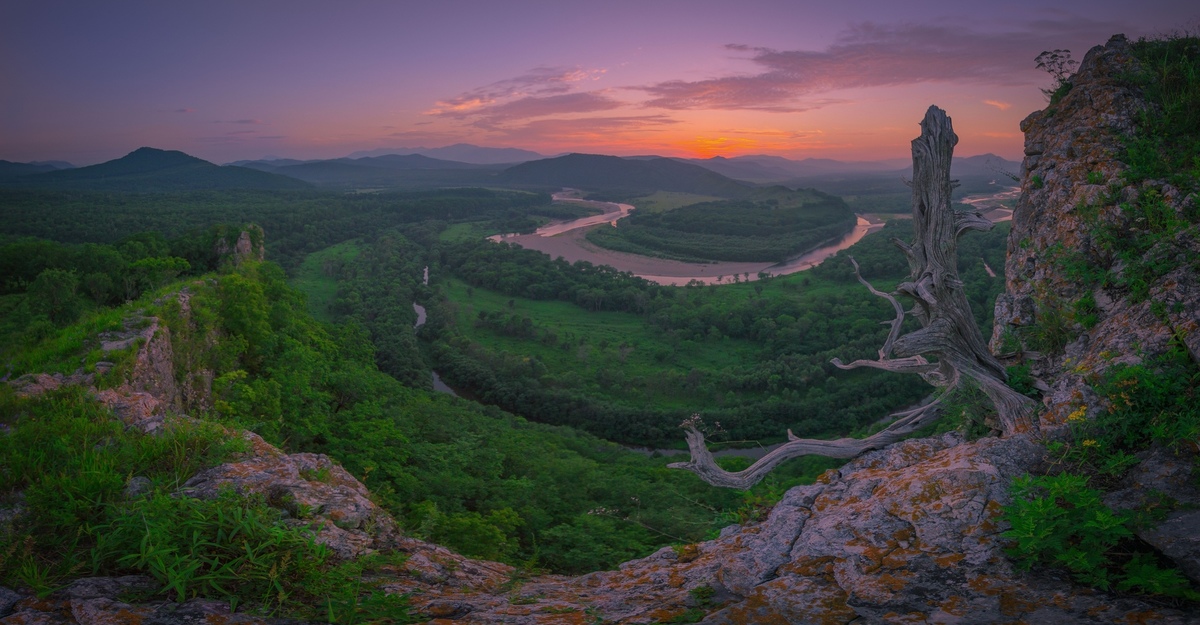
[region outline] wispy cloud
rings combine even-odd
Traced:
[[[1028,23],[1005,31],[985,31],[959,23],[901,24],[889,25],[862,23],[845,30],[826,50],[778,50],[732,43],[725,47],[732,53],[750,55],[748,60],[760,69],[758,73],[719,77],[696,81],[673,80],[635,88],[651,96],[644,106],[674,110],[696,109],[751,110],[790,112],[809,110],[838,102],[812,98],[816,95],[844,89],[896,86],[927,82],[951,82],[1009,86],[1030,84],[1033,80],[1032,57],[1050,41],[1078,40],[1101,40],[1120,25],[1082,19],[1046,20]]]
[[[194,109],[188,108],[179,108],[181,109],[176,109],[172,112],[179,113],[190,113],[195,112]]]
[[[579,68],[547,67],[537,67],[522,75],[499,81],[468,91],[449,99],[437,102],[428,114],[458,117],[472,114],[485,107],[489,107],[512,99],[533,96],[543,96],[567,93],[573,90],[575,84],[596,79],[604,73],[603,69],[587,70]]]
[[[1011,103],[995,100],[984,100],[983,103],[996,108],[1002,111],[1007,110],[1012,107]]]
[[[602,93],[596,92],[582,92],[548,96],[530,96],[500,104],[484,107],[474,112],[481,118],[475,124],[481,127],[493,127],[506,122],[542,117],[582,113],[591,113],[615,109],[621,107],[622,103]]]
[[[241,130],[237,131],[230,131],[225,134],[230,136],[237,135],[248,135],[257,134],[258,131],[252,130]]]
[[[261,125],[266,123],[260,119],[256,119],[246,118],[248,119],[226,120],[215,120],[213,124],[225,124],[248,125]]]

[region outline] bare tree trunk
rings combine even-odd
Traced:
[[[917,373],[933,385],[951,390],[959,385],[964,376],[975,381],[997,407],[999,431],[1006,436],[1032,428],[1033,401],[1007,386],[1005,370],[989,351],[972,314],[957,271],[957,237],[970,230],[989,230],[994,224],[977,213],[957,213],[952,210],[950,170],[953,149],[958,139],[945,112],[931,105],[921,123],[922,134],[912,142],[913,163],[912,200],[914,239],[912,245],[893,239],[909,260],[911,279],[898,285],[894,294],[881,293],[862,278],[856,262],[852,259],[859,281],[874,294],[890,301],[897,315],[877,360],[861,360],[846,364],[835,358],[833,364],[843,369],[870,367],[889,371]],[[938,399],[929,405],[894,415],[898,418],[886,429],[865,439],[812,440],[796,438],[788,431],[789,441],[743,471],[732,473],[719,468],[705,444],[703,434],[691,426],[686,433],[692,460],[668,466],[693,471],[712,485],[743,489],[749,488],[785,459],[811,454],[847,458],[893,443],[938,418]],[[914,315],[923,328],[904,335],[899,335],[906,314]],[[895,296],[913,299],[913,308],[906,312]]]

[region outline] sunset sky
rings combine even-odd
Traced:
[[[230,1],[0,1],[0,159],[15,161],[66,160],[81,166],[119,157],[141,146],[175,149],[216,162],[272,157],[329,158],[377,148],[436,147],[461,142],[498,147],[520,147],[551,155],[566,152],[704,157],[752,154],[866,160],[905,157],[927,105],[936,104],[949,111],[959,135],[961,156],[991,152],[1015,160],[1021,153],[1020,119],[1046,103],[1039,89],[1052,81],[1032,60],[1043,50],[1067,47],[1077,59],[1116,32],[1135,37],[1198,27],[1200,12],[1195,1],[1129,0],[962,2],[875,0],[778,1],[524,0],[393,2]]]

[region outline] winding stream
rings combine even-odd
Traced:
[[[572,220],[552,222],[539,228],[532,234],[523,235],[514,233],[495,235],[488,239],[495,241],[503,241],[542,251],[552,256],[561,256],[569,261],[586,260],[595,264],[605,264],[662,285],[680,286],[695,282],[706,284],[732,283],[737,275],[739,281],[756,281],[759,274],[765,272],[773,276],[784,275],[812,268],[839,252],[857,243],[867,234],[883,227],[883,221],[857,216],[857,224],[851,231],[828,244],[778,263],[689,263],[659,259],[602,249],[588,243],[581,233],[574,232],[607,222],[614,225],[634,209],[630,204],[591,201],[554,194],[554,200],[577,202],[601,209],[601,214]]]
[[[457,393],[442,381],[436,371],[431,371],[432,377],[432,383],[434,391],[448,394],[453,396],[458,397]],[[413,326],[414,331],[424,325],[427,319],[427,312],[425,308],[416,302],[412,302],[412,306],[417,315],[417,319]],[[423,282],[427,286],[429,279],[429,269],[427,265],[424,269]]]

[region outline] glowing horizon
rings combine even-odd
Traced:
[[[1020,120],[1046,104],[1041,91],[1051,80],[1032,60],[1043,49],[1070,48],[1077,59],[1113,34],[1152,35],[1198,23],[1177,1],[1154,0],[1142,3],[1073,0],[1051,9],[1030,0],[948,12],[932,0],[899,4],[872,0],[851,7],[803,7],[782,0],[749,2],[735,9],[722,2],[612,2],[593,7],[546,1],[414,3],[220,2],[191,6],[165,2],[108,6],[82,2],[13,2],[0,8],[0,159],[18,161],[66,160],[80,166],[117,158],[141,146],[178,150],[218,163],[269,156],[302,159],[331,158],[381,148],[434,148],[458,143],[532,150],[549,156],[569,152],[701,158],[758,154],[855,160],[906,158],[925,108],[936,103],[953,117],[961,155],[992,153],[1014,160],[1021,156]]]

